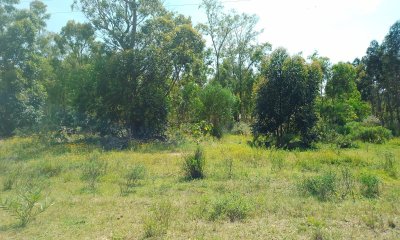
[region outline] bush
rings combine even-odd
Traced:
[[[336,144],[338,148],[343,149],[354,148],[358,148],[358,146],[351,138],[347,136],[339,135],[336,140]]]
[[[96,189],[96,185],[99,180],[100,177],[106,174],[107,168],[107,163],[104,161],[98,159],[98,154],[94,154],[87,163],[84,164],[82,171],[81,179],[87,182],[89,191],[90,190],[94,190]]]
[[[28,186],[24,186],[24,187],[18,190],[17,197],[8,199],[0,203],[0,208],[8,212],[12,215],[19,220],[19,226],[24,227],[30,222],[38,215],[46,210],[50,206],[50,202],[46,198],[43,202],[42,189],[37,187]]]
[[[200,99],[202,103],[203,108],[202,109],[201,118],[206,121],[212,125],[211,135],[218,138],[222,138],[223,130],[232,123],[233,117],[233,110],[236,99],[234,95],[231,92],[231,91],[222,87],[218,84],[208,84],[203,90],[200,95]]]
[[[379,196],[380,194],[380,182],[379,178],[371,174],[364,174],[360,176],[361,189],[361,193],[364,197],[369,198],[375,198]]]
[[[365,142],[380,144],[384,143],[391,138],[391,131],[381,126],[377,126],[379,127],[373,127],[363,128],[358,134],[357,138]]]
[[[348,134],[351,139],[354,140],[360,140],[364,142],[366,142],[380,144],[384,143],[392,137],[392,135],[391,131],[381,126],[364,126],[360,123],[356,122],[347,123],[343,130],[345,134]]]
[[[203,150],[199,147],[195,151],[194,155],[190,155],[185,158],[183,168],[185,174],[185,178],[189,180],[197,179],[201,179],[205,177],[204,172],[205,161],[204,154]]]
[[[151,212],[145,217],[143,221],[144,223],[144,238],[149,238],[154,237],[161,236],[166,234],[170,223],[172,212],[172,205],[170,202],[166,201],[162,201],[162,202],[156,204],[151,208]]]
[[[239,221],[244,219],[250,214],[251,206],[249,202],[238,194],[231,194],[218,199],[212,204],[210,216],[210,220],[214,220],[228,218],[232,222]]]
[[[304,180],[302,182],[300,185],[300,189],[304,192],[316,197],[321,201],[326,201],[332,198],[336,193],[336,175],[333,173],[329,172],[322,175],[311,177]]]
[[[231,131],[233,134],[238,135],[250,135],[251,133],[251,128],[247,123],[241,122],[235,122]]]
[[[141,165],[136,165],[132,167],[124,177],[123,181],[120,184],[120,189],[121,195],[127,195],[131,190],[134,186],[136,186],[139,180],[144,179],[146,173],[146,169],[145,166]]]

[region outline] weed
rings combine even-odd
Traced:
[[[139,180],[144,179],[146,173],[146,169],[144,165],[136,165],[132,167],[125,176],[123,180],[120,184],[120,191],[122,196],[124,196],[130,193],[132,188],[136,186],[137,185]]]
[[[273,171],[277,171],[281,170],[284,166],[284,158],[281,156],[272,156],[271,159],[271,170]]]
[[[390,152],[385,152],[384,157],[384,161],[383,166],[384,170],[389,176],[393,178],[397,178],[397,170],[395,158],[394,154]]]
[[[145,217],[143,221],[144,223],[144,238],[158,237],[166,234],[169,227],[172,213],[172,206],[171,202],[167,201],[162,201],[152,206],[151,211],[149,215]]]
[[[361,193],[364,197],[369,198],[374,198],[379,197],[380,193],[380,189],[379,184],[380,186],[380,182],[379,178],[374,175],[370,174],[364,174],[360,176],[361,189]]]
[[[13,190],[11,189],[15,186],[16,180],[16,176],[13,174],[11,174],[6,176],[3,182],[3,191],[8,191]]]
[[[189,180],[197,179],[201,179],[205,177],[204,170],[205,163],[204,152],[200,147],[197,147],[196,151],[195,151],[194,155],[192,155],[186,156],[184,161],[183,168],[185,174],[185,178]]]
[[[47,162],[41,162],[36,168],[34,173],[35,175],[40,177],[40,176],[48,178],[57,176],[61,173],[62,169],[62,167],[61,166],[49,161],[45,161]]]
[[[31,221],[39,214],[43,212],[50,206],[50,202],[48,200],[42,201],[42,190],[41,188],[29,186],[28,185],[18,190],[17,197],[15,198],[10,198],[0,203],[0,208],[8,212],[20,221],[18,226],[23,227],[27,225]]]
[[[98,155],[99,154],[96,154],[92,155],[89,161],[85,163],[82,169],[82,172],[81,179],[87,182],[88,189],[93,191],[96,189],[96,185],[98,182],[101,176],[105,175],[107,171],[107,164],[105,161],[99,160]]]
[[[247,199],[243,198],[238,194],[230,194],[218,199],[213,203],[209,219],[213,221],[219,219],[228,218],[232,222],[239,221],[244,219],[248,216],[251,209],[251,206]]]
[[[340,190],[341,194],[341,198],[344,199],[350,194],[354,201],[355,199],[354,189],[355,187],[355,182],[354,177],[350,169],[348,168],[344,168],[341,172],[341,180],[340,184],[341,188]]]
[[[336,193],[336,176],[335,174],[331,172],[327,172],[327,173],[321,175],[308,178],[304,179],[300,185],[300,189],[304,192],[316,197],[321,201],[326,201],[332,198]]]
[[[234,174],[233,173],[233,162],[234,162],[232,158],[226,158],[224,163],[225,169],[226,174],[228,179],[232,179]]]

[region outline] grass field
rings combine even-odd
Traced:
[[[211,140],[201,143],[205,156],[205,179],[187,181],[182,168],[185,157],[194,153],[197,145],[188,143],[177,147],[165,146],[161,144],[143,144],[130,150],[118,151],[102,151],[99,147],[82,143],[66,144],[46,144],[36,138],[14,138],[0,141],[0,198],[2,203],[14,203],[0,210],[0,239],[224,239],[400,239],[400,139],[394,139],[383,145],[359,143],[359,149],[338,149],[332,145],[319,145],[317,150],[301,151],[287,151],[250,148],[247,143],[251,137],[229,135],[218,141]],[[25,199],[30,197],[37,196],[32,211],[39,210],[41,205],[47,202],[47,208],[22,225],[12,209],[24,209]]]

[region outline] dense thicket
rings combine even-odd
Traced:
[[[86,133],[130,139],[166,139],[166,129],[181,129],[190,126],[207,126],[204,132],[219,137],[237,122],[251,124],[256,138],[266,136],[280,147],[296,142],[308,147],[315,139],[327,139],[327,132],[347,135],[352,122],[362,123],[376,118],[379,125],[387,127],[398,134],[400,127],[400,21],[394,24],[381,45],[373,40],[365,57],[353,63],[343,63],[331,64],[328,58],[315,54],[306,59],[299,55],[290,56],[284,49],[278,48],[271,53],[271,44],[258,42],[258,37],[262,30],[257,29],[258,16],[225,11],[221,3],[215,0],[203,0],[200,9],[207,15],[204,23],[194,26],[188,17],[167,11],[160,0],[76,0],[73,7],[83,12],[87,20],[86,24],[70,21],[57,33],[46,32],[46,21],[50,18],[42,1],[32,1],[28,9],[17,8],[19,0],[0,0],[0,137],[7,137],[20,133],[53,133],[61,131]],[[369,128],[366,124],[360,129]]]

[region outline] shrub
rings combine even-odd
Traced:
[[[151,209],[151,211],[149,215],[144,218],[143,223],[144,221],[144,237],[147,238],[155,237],[165,235],[167,232],[170,223],[172,212],[172,204],[168,201],[163,201],[154,205]]]
[[[251,206],[247,199],[243,198],[238,194],[230,194],[216,200],[212,205],[210,216],[210,220],[214,220],[228,218],[232,222],[239,221],[245,219],[249,214],[251,210]]]
[[[336,175],[333,173],[329,172],[318,176],[311,177],[304,180],[303,181],[300,185],[300,189],[306,193],[316,197],[321,201],[326,201],[332,198],[336,193]]]
[[[185,157],[183,168],[185,174],[185,178],[189,180],[196,179],[200,179],[204,178],[204,171],[205,161],[204,154],[203,150],[199,147],[198,146],[194,154],[195,155],[190,155]]]
[[[360,176],[361,189],[361,193],[364,197],[369,198],[375,198],[379,196],[380,194],[380,182],[379,178],[371,174],[364,174]]]
[[[385,142],[391,138],[391,131],[381,126],[377,126],[379,127],[373,127],[363,128],[358,135],[358,138],[363,141],[366,142],[372,143],[381,144]]]
[[[212,124],[211,135],[218,138],[221,138],[223,134],[223,130],[227,128],[231,123],[233,119],[233,110],[236,99],[230,90],[222,87],[218,84],[208,84],[203,90],[200,95],[200,99],[203,107],[201,113],[201,118]]]
[[[351,139],[354,140],[360,140],[364,142],[374,143],[379,144],[381,144],[385,142],[390,139],[392,135],[391,131],[381,126],[364,126],[360,123],[356,122],[351,122],[347,124],[346,125],[343,130],[345,134],[348,134]]]
[[[351,138],[347,136],[339,135],[336,140],[336,144],[338,148],[343,149],[354,148],[358,148],[358,146]]]
[[[0,203],[0,208],[8,212],[12,215],[19,220],[19,226],[22,227],[26,226],[29,222],[33,220],[37,215],[45,211],[50,205],[50,200],[49,202],[47,198],[43,201],[42,193],[42,189],[37,187],[28,186],[24,186],[24,187],[18,190],[17,197],[8,199]]]
[[[145,166],[141,165],[136,165],[132,167],[124,177],[123,181],[120,184],[120,189],[121,195],[126,195],[132,190],[130,189],[137,185],[139,180],[144,179],[146,173],[146,169]]]
[[[96,185],[99,180],[100,177],[106,174],[107,168],[107,163],[104,161],[98,159],[98,154],[93,154],[95,155],[92,155],[88,162],[83,165],[81,179],[87,182],[89,190],[94,190],[96,189]]]
[[[235,122],[231,131],[233,134],[238,135],[250,135],[251,133],[251,128],[247,123],[241,122]]]

